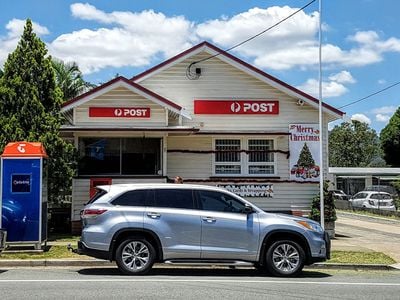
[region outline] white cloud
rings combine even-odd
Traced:
[[[396,111],[398,107],[394,106],[384,106],[382,107],[376,108],[371,111],[372,113],[377,114],[392,114]]]
[[[371,113],[375,114],[375,120],[379,122],[387,123],[390,119],[397,109],[397,107],[395,106],[382,106],[384,107],[379,107],[371,110]]]
[[[162,58],[169,57],[191,46],[194,39],[193,32],[193,24],[181,16],[168,17],[161,13],[157,13],[151,10],[138,13],[116,11],[109,13],[104,12],[89,4],[76,3],[71,5],[71,10],[74,17],[113,25],[112,28],[84,29],[61,35],[49,44],[51,54],[66,61],[76,61],[83,73],[91,73],[106,67],[143,66],[150,64],[153,58],[161,55]]]
[[[384,79],[379,79],[378,82],[378,84],[382,85],[387,83],[388,82]]]
[[[355,83],[356,81],[352,76],[350,72],[348,71],[342,71],[336,74],[333,74],[329,76],[329,80],[334,81],[338,83]]]
[[[351,120],[356,120],[360,122],[365,123],[369,125],[371,124],[371,120],[366,115],[362,114],[354,114],[351,116]]]
[[[329,81],[322,81],[322,94],[323,98],[328,98],[341,96],[347,92],[348,90],[344,84],[354,83],[355,81],[350,72],[346,71],[342,71],[338,73],[333,74],[328,77]],[[315,79],[308,79],[305,83],[297,87],[299,89],[307,93],[316,97],[318,96],[319,86],[319,81]]]
[[[337,97],[342,95],[346,93],[348,90],[343,84],[337,82],[331,81],[329,82],[322,82],[322,94],[323,98]],[[317,97],[319,93],[319,81],[315,79],[308,79],[303,85],[297,86],[297,88],[315,97]]]
[[[105,23],[111,23],[112,19],[111,15],[107,15],[104,11],[99,10],[94,6],[87,3],[83,4],[84,3],[75,3],[70,6],[70,7],[72,15],[77,18],[87,20],[94,20]]]
[[[122,11],[107,12],[87,3],[75,3],[70,6],[72,16],[77,19],[95,22],[99,25],[94,29],[85,28],[60,35],[47,45],[51,54],[66,61],[76,61],[84,73],[94,72],[107,67],[144,66],[151,64],[154,59],[163,59],[178,53],[204,38],[224,48],[228,48],[262,31],[293,13],[298,9],[290,6],[260,8],[256,7],[229,17],[224,16],[196,24],[182,16],[167,16],[162,13],[146,10],[140,12]],[[289,19],[255,39],[233,50],[238,54],[253,60],[252,63],[261,68],[280,70],[316,68],[318,61],[318,29],[319,13],[316,11],[308,13],[301,11]],[[384,53],[393,52],[400,52],[400,39],[392,37],[384,40],[376,31],[359,31],[346,39],[353,46],[345,50],[333,44],[326,43],[322,45],[322,56],[324,69],[328,68],[364,66],[382,61]],[[3,62],[8,53],[13,50],[22,30],[24,20],[13,19],[7,25],[8,34],[4,37],[0,37],[0,63]],[[326,81],[326,95],[338,95],[345,92],[345,84],[354,82],[353,78],[344,71]],[[41,35],[48,33],[47,27],[34,23],[35,32]],[[328,25],[323,23],[323,28],[327,31]]]
[[[302,11],[287,21],[279,25],[279,30],[275,28],[260,36],[256,39],[234,50],[240,54],[254,58],[254,62],[258,67],[280,70],[286,70],[295,67],[315,67],[318,63],[318,23],[319,15],[317,11],[307,14]],[[281,20],[297,10],[297,8],[273,6],[265,9],[259,8],[254,8],[229,18],[221,18],[208,21],[198,26],[197,33],[201,38],[209,39],[223,47],[228,48],[263,30]],[[390,38],[383,41],[375,31],[360,31],[346,39],[356,44],[353,48],[346,50],[328,43],[322,45],[322,58],[324,66],[362,66],[382,61],[384,52],[400,52],[400,39]],[[325,23],[323,28],[329,27]]]
[[[0,36],[0,67],[3,65],[9,53],[13,51],[16,47],[21,36],[23,32],[26,20],[16,19],[15,18],[10,21],[5,26],[8,31],[6,36]],[[39,36],[43,36],[44,35],[49,34],[49,30],[45,27],[35,22],[32,22],[33,29],[35,33]]]
[[[390,116],[382,114],[378,114],[375,116],[376,120],[376,121],[381,122],[387,123],[390,120]]]

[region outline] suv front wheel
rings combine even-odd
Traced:
[[[267,269],[272,275],[279,276],[293,276],[299,273],[303,269],[305,260],[305,254],[303,249],[300,245],[293,241],[289,240],[280,240],[273,243],[269,248],[266,254],[266,265]]]
[[[146,273],[150,270],[154,262],[156,253],[154,247],[145,239],[141,237],[130,237],[122,242],[118,247],[116,251],[116,255],[115,259],[119,269],[125,274],[130,275],[137,275]]]

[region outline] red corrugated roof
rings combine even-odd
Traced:
[[[70,100],[65,102],[62,106],[63,109],[68,109],[68,107],[77,102],[115,83],[119,81],[125,82],[134,88],[139,90],[151,97],[155,98],[160,101],[164,103],[168,106],[172,107],[178,110],[182,110],[182,107],[168,99],[159,95],[148,89],[122,76],[119,76],[97,87],[96,87],[89,91],[81,95]]]

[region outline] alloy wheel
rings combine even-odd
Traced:
[[[131,241],[125,245],[122,251],[122,261],[126,268],[133,271],[139,271],[143,269],[148,265],[150,257],[150,253],[149,249],[143,242],[139,241]]]
[[[284,243],[279,245],[274,249],[272,257],[272,261],[275,267],[279,270],[284,273],[291,273],[297,269],[295,268],[298,268],[300,261],[300,254],[298,250],[293,246],[290,244]]]

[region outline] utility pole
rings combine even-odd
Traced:
[[[320,136],[319,147],[320,165],[321,163],[320,172],[320,219],[321,217],[320,223],[323,229],[325,228],[324,223],[325,218],[324,213],[324,171],[323,148],[323,135],[322,112],[322,106],[323,102],[322,97],[322,45],[321,47],[322,41],[322,0],[319,0],[319,126]]]

